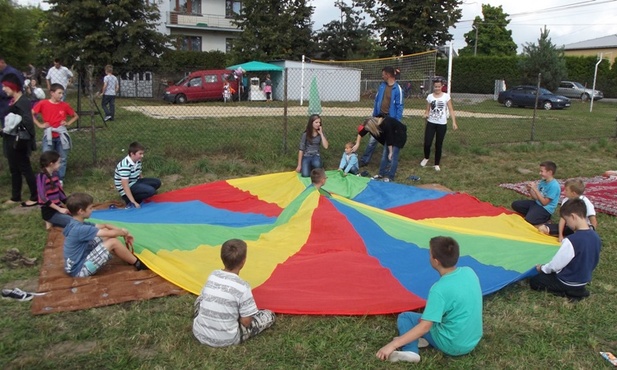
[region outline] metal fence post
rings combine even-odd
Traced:
[[[538,73],[538,77],[536,93],[535,100],[533,116],[532,121],[531,134],[530,141],[534,141],[535,133],[535,122],[538,103],[539,97],[539,92],[541,80],[541,73]]]
[[[284,98],[283,121],[283,153],[287,155],[288,146],[287,148],[288,125],[288,68],[284,68]]]

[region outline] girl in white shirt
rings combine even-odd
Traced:
[[[448,116],[452,116],[453,129],[457,131],[458,127],[451,99],[449,94],[442,92],[443,81],[440,79],[433,81],[433,93],[427,96],[427,106],[424,116],[427,120],[425,128],[424,145],[424,158],[420,163],[422,167],[425,167],[429,160],[433,138],[436,136],[435,147],[435,154],[434,169],[440,172],[440,161],[442,153],[442,146],[447,129],[447,120]]]

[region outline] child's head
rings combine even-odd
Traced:
[[[2,90],[7,94],[5,95],[12,96],[16,93],[22,91],[22,84],[18,78],[18,77],[11,73],[9,73],[3,77],[1,82],[2,84]]]
[[[64,93],[64,88],[61,84],[55,83],[50,85],[50,92],[51,100],[57,102],[61,101],[62,97]]]
[[[571,199],[577,198],[581,196],[584,192],[585,188],[585,185],[583,181],[577,178],[575,179],[570,179],[565,182],[564,187],[564,191],[566,196]]]
[[[349,154],[353,152],[353,145],[355,145],[351,142],[347,142],[345,145],[345,153]]]
[[[554,162],[550,161],[545,161],[541,163],[540,164],[540,174],[542,178],[553,178],[555,174],[557,169],[557,165]]]
[[[145,148],[143,145],[138,142],[133,142],[129,145],[128,152],[128,153],[131,158],[134,162],[136,162],[142,159],[144,154]]]
[[[105,68],[105,72],[109,74],[112,73],[113,73],[113,66],[111,65],[106,65]]]
[[[247,244],[243,240],[237,239],[232,239],[223,243],[221,250],[221,259],[224,265],[226,270],[233,270],[239,267],[241,268],[246,259],[247,251]]]
[[[84,193],[72,193],[67,199],[66,204],[67,208],[71,213],[73,215],[78,215],[80,211],[86,212],[93,203],[93,198],[91,195]]]
[[[586,224],[587,210],[585,203],[582,199],[572,199],[564,203],[560,210],[560,217],[566,221],[567,226],[574,230],[578,230],[577,223],[580,222]]]
[[[441,236],[433,237],[430,241],[430,251],[432,258],[436,259],[440,263],[442,267],[447,268],[455,266],[458,261],[459,257],[459,246],[457,242],[453,238],[449,237]]]
[[[308,122],[306,127],[306,131],[307,135],[310,135],[316,133],[319,128],[320,128],[322,124],[320,115],[316,114],[314,114],[309,117]]]
[[[50,151],[46,151],[41,154],[40,159],[40,167],[43,171],[44,170],[53,165],[57,165],[59,169],[60,161],[60,156],[58,152],[51,150]],[[57,168],[52,168],[52,170],[57,170]]]
[[[316,168],[311,171],[310,175],[312,184],[316,186],[322,186],[325,184],[327,177],[324,169],[322,168]]]

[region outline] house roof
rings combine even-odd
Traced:
[[[613,48],[617,47],[617,34],[612,34],[614,35],[610,35],[594,39],[564,45],[564,50],[592,49],[596,49]]]

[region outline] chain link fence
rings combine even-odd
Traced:
[[[96,93],[101,90],[102,78],[92,71],[102,71],[104,66],[87,67],[85,74],[74,87],[67,89],[67,100],[80,115],[79,121],[70,131],[74,146],[69,155],[68,171],[102,167],[111,170],[124,155],[130,142],[139,141],[147,147],[148,165],[154,167],[162,174],[173,174],[187,159],[196,160],[198,166],[208,166],[208,157],[233,156],[248,162],[268,163],[276,159],[289,164],[289,169],[295,168],[299,139],[306,126],[310,111],[321,113],[324,131],[330,143],[330,150],[322,150],[322,157],[329,168],[336,168],[346,142],[355,141],[358,125],[373,112],[374,92],[381,81],[373,75],[366,77],[362,68],[307,64],[303,70],[288,65],[283,71],[245,72],[243,88],[239,86],[233,101],[224,103],[222,86],[215,99],[181,104],[165,101],[162,97],[187,73],[174,71],[119,76],[122,81],[121,95],[116,99],[115,120],[105,122],[100,98]],[[614,102],[595,101],[594,112],[589,113],[589,103],[573,100],[571,107],[563,110],[537,111],[531,108],[508,108],[494,100],[494,96],[457,93],[454,89],[452,96],[459,129],[456,135],[447,135],[445,151],[460,147],[484,147],[491,144],[573,140],[616,137],[617,128],[614,113]],[[400,160],[420,158],[424,128],[423,116],[426,106],[424,80],[406,79],[401,79],[405,93],[403,123],[408,126],[408,140]],[[264,84],[267,75],[271,76],[273,101],[265,101]],[[364,149],[366,138],[359,149],[360,154]],[[40,140],[43,134],[39,130],[36,137]]]

